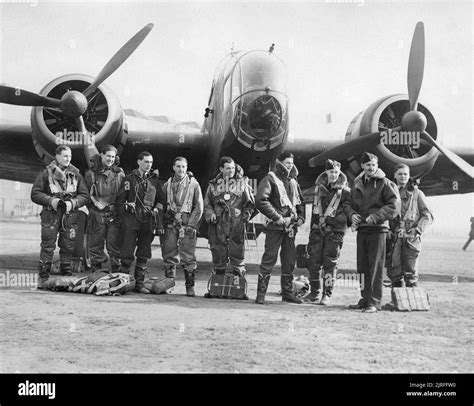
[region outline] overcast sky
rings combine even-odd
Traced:
[[[95,76],[111,56],[137,31],[151,21],[156,26],[140,47],[106,83],[118,96],[124,108],[133,108],[149,115],[168,115],[176,120],[202,122],[215,67],[234,44],[235,49],[266,49],[275,42],[275,52],[286,64],[288,76],[288,95],[290,99],[290,130],[295,137],[342,139],[349,123],[356,114],[382,96],[405,92],[409,49],[416,21],[423,21],[425,25],[426,47],[425,72],[420,102],[430,109],[437,121],[439,136],[445,145],[473,145],[473,6],[472,1],[456,1],[376,2],[368,0],[340,0],[316,2],[151,2],[97,2],[47,2],[31,0],[0,0],[0,82],[37,92],[55,77],[68,73],[84,73]],[[29,108],[0,105],[0,118],[18,121],[28,120]],[[326,113],[332,114],[332,124],[326,124]],[[472,204],[472,196],[470,201],[465,199],[467,212]]]

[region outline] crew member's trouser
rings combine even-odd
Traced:
[[[196,271],[197,265],[195,254],[196,244],[197,239],[195,230],[191,230],[185,231],[183,237],[179,239],[179,229],[174,227],[172,228],[166,228],[164,235],[160,237],[164,269],[166,277],[175,278],[176,274],[176,268],[179,263],[183,266],[184,272],[193,273]]]
[[[406,286],[410,286],[414,284],[418,281],[418,258],[421,248],[421,242],[420,238],[398,238],[394,245],[390,263],[387,264],[387,274],[391,281],[393,286],[402,286],[402,282],[405,281]]]
[[[209,228],[209,242],[212,255],[212,260],[216,274],[225,274],[227,264],[230,263],[233,273],[237,275],[245,275],[245,263],[244,259],[245,255],[244,236],[244,224],[242,221],[234,222],[234,226],[230,231],[228,236],[218,230],[226,229],[226,227],[217,227],[211,224]]]
[[[288,283],[288,281],[292,281],[296,258],[295,237],[296,233],[290,238],[289,233],[282,230],[267,229],[265,243],[265,251],[262,257],[260,268],[261,279],[266,281],[266,287],[268,287],[268,281],[273,268],[277,260],[278,252],[281,246],[280,256],[281,264],[281,280],[282,296],[285,297],[293,294],[292,289],[292,283]]]
[[[130,213],[125,215],[123,222],[123,239],[120,252],[121,266],[121,272],[130,273],[130,269],[134,259],[134,254],[137,259],[136,262],[136,266],[142,268],[146,268],[147,261],[151,258],[151,244],[154,238],[151,226],[151,216],[149,215],[145,216],[143,222],[138,221],[135,214]]]
[[[63,221],[64,231],[59,231],[61,226],[59,214],[54,210],[44,208],[41,213],[41,240],[40,261],[43,263],[51,263],[53,259],[55,247],[57,238],[58,240],[60,265],[61,274],[66,274],[70,273],[72,269],[72,255],[76,233],[78,228],[76,212],[71,212],[63,215]]]
[[[113,221],[113,217],[106,217],[105,215],[90,209],[88,223],[88,239],[89,255],[94,268],[100,269],[107,260],[107,256],[104,251],[104,241],[110,260],[110,264],[112,272],[118,271],[120,267],[120,250],[123,237],[123,233],[120,225]]]
[[[339,258],[343,242],[344,233],[333,233],[330,235],[323,235],[317,230],[312,230],[310,234],[307,249],[309,255],[308,262],[308,268],[311,291],[318,295],[321,290],[321,279],[323,288],[323,295],[331,296],[336,277],[337,267],[337,262]]]
[[[369,232],[359,231],[357,235],[357,270],[361,277],[361,285],[362,305],[367,306],[374,306],[380,310],[382,296],[383,284],[383,269],[385,264],[386,246],[386,232]]]

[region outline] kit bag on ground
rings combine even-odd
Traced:
[[[232,274],[218,275],[213,272],[208,282],[208,292],[204,296],[207,298],[220,298],[231,299],[248,300],[247,294],[247,281],[245,276],[234,275]]]
[[[430,308],[430,304],[428,295],[424,289],[419,287],[397,287],[392,289],[391,294],[394,310],[401,311],[428,311]]]

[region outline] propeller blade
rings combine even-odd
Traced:
[[[75,122],[77,126],[79,131],[83,133],[87,134],[87,131],[84,120],[82,116],[80,116],[75,118]]]
[[[120,67],[125,61],[138,47],[150,32],[154,25],[150,23],[143,28],[137,33],[124,45],[117,52],[104,67],[95,79],[83,93],[86,97],[95,91],[100,84]]]
[[[351,156],[354,156],[366,151],[371,150],[379,143],[382,135],[381,132],[374,133],[362,136],[345,143],[341,144],[318,155],[309,159],[308,163],[310,167],[323,166],[327,159],[344,160]]]
[[[55,107],[60,106],[60,100],[43,96],[17,88],[0,85],[0,103],[11,104],[9,105],[32,106]]]
[[[95,145],[94,139],[87,130],[82,116],[80,116],[75,118],[75,121],[78,128],[84,135],[84,144],[83,144],[86,161],[90,168],[90,161],[93,156],[99,153],[98,149]]]
[[[413,111],[417,109],[418,100],[421,88],[424,70],[425,48],[424,27],[423,22],[418,22],[416,26],[411,45],[408,67],[407,83],[408,87],[408,92],[410,104],[410,110]]]
[[[463,172],[469,176],[469,177],[474,178],[474,167],[453,152],[439,144],[425,131],[421,135],[422,139],[426,140],[428,143],[436,148],[444,155],[455,165]]]

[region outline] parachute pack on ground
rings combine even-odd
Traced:
[[[135,280],[131,275],[123,273],[111,273],[101,270],[102,271],[97,271],[88,276],[83,277],[73,276],[59,276],[51,275],[44,285],[44,289],[55,291],[64,291],[69,292],[94,294],[99,296],[104,295],[121,295],[131,291],[135,288]]]

